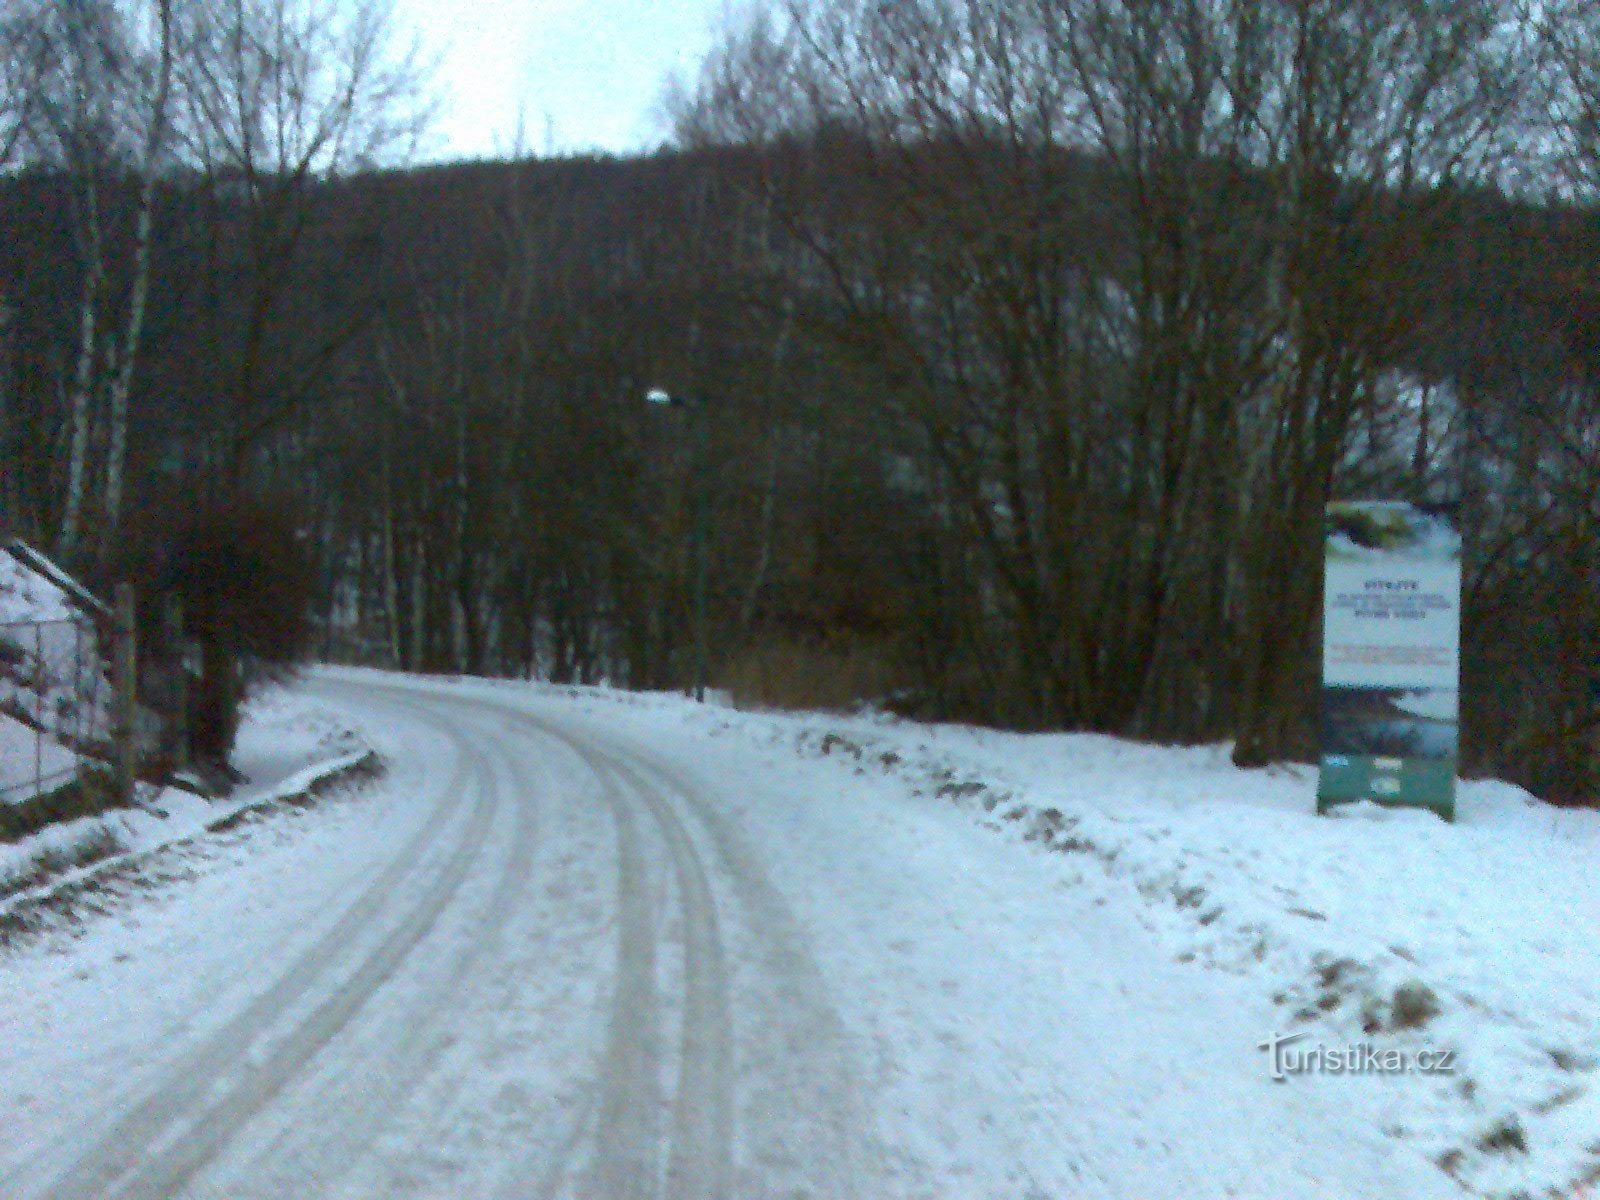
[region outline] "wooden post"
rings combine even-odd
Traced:
[[[37,682],[34,691],[35,698],[34,761],[34,795],[42,791],[43,769],[43,745],[46,735],[47,710],[45,698],[47,690],[42,631],[43,624],[37,622],[33,623],[34,640],[34,675]]]
[[[170,699],[172,707],[172,771],[181,771],[189,765],[188,711],[189,693],[188,652],[183,629],[182,601],[177,595],[168,595],[163,611],[164,641],[172,676]]]
[[[114,755],[115,789],[120,803],[131,803],[135,797],[136,763],[137,648],[133,588],[129,583],[116,585],[113,617]]]

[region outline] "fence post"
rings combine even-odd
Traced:
[[[183,770],[189,766],[188,710],[189,696],[188,656],[183,627],[182,600],[176,594],[169,594],[166,599],[163,612],[165,650],[172,670],[172,768],[174,772]]]
[[[72,623],[73,639],[73,722],[71,748],[74,755],[73,784],[81,794],[85,787],[87,777],[85,767],[88,760],[83,748],[92,740],[94,724],[94,711],[92,702],[84,703],[87,647],[83,622],[75,619]],[[90,670],[98,671],[101,665],[97,654]]]
[[[115,589],[113,621],[114,747],[115,788],[119,801],[125,805],[135,799],[136,763],[137,648],[133,589],[131,584],[119,583]]]
[[[44,626],[36,621],[33,625],[34,641],[34,688],[35,692],[34,767],[34,781],[33,794],[38,795],[43,786],[43,748],[46,735],[47,708],[45,700],[49,675],[45,665],[42,630]]]

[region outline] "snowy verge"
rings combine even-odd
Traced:
[[[1259,979],[1284,1016],[1278,1035],[1306,1034],[1303,1046],[1449,1055],[1449,1073],[1396,1075],[1374,1090],[1375,1118],[1388,1134],[1415,1143],[1469,1191],[1496,1196],[1565,1196],[1600,1176],[1600,944],[1600,895],[1592,865],[1600,842],[1600,814],[1556,811],[1508,784],[1464,783],[1457,826],[1447,825],[1429,813],[1359,806],[1332,820],[1314,816],[1315,773],[1295,766],[1248,772],[1231,766],[1225,746],[1181,750],[1084,735],[1019,736],[958,727],[928,728],[897,722],[800,720],[789,726],[740,716],[725,718],[730,730],[783,738],[805,755],[837,757],[855,772],[883,772],[921,794],[961,804],[992,828],[1085,863],[1081,885],[1143,902],[1145,923],[1182,960]]]
[[[224,801],[210,801],[182,789],[141,786],[138,806],[49,827],[19,842],[0,844],[0,948],[39,928],[50,914],[70,916],[97,892],[101,879],[134,871],[153,854],[283,806],[304,806],[338,789],[379,777],[385,768],[365,731],[355,729],[337,709],[276,689],[253,701],[247,708],[234,760],[247,781]]]
[[[609,722],[740,741],[767,752],[832,763],[840,792],[870,804],[887,786],[903,797],[957,805],[976,822],[1036,852],[1060,856],[1063,879],[1106,903],[1127,906],[1177,960],[1251,980],[1282,1017],[1261,1039],[1293,1038],[1304,1070],[1287,1074],[1286,1087],[1318,1087],[1320,1075],[1341,1073],[1335,1056],[1360,1051],[1407,1064],[1393,1073],[1367,1065],[1348,1093],[1373,1127],[1427,1155],[1469,1195],[1566,1199],[1600,1181],[1600,872],[1600,813],[1557,809],[1499,781],[1463,782],[1454,826],[1427,812],[1353,806],[1335,819],[1315,816],[1315,770],[1292,765],[1245,771],[1231,765],[1227,746],[1161,747],[1094,735],[1018,735],[960,726],[932,726],[882,717],[753,714],[668,696],[560,688],[585,700]],[[1417,1070],[1422,1054],[1444,1070]],[[461,681],[470,688],[529,687]]]

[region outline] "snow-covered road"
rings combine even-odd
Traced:
[[[601,711],[551,689],[470,687],[352,673],[323,675],[308,687],[373,730],[392,771],[368,797],[188,852],[180,878],[64,943],[34,946],[0,961],[0,1196],[23,1197],[440,1197],[694,1198],[837,1197],[1416,1200],[1460,1194],[1441,1172],[1342,1104],[1339,1079],[1306,1088],[1272,1082],[1257,1047],[1281,1018],[1243,979],[1176,964],[1132,913],[1072,885],[1058,861],[991,834],[950,806],[886,794],[828,764],[694,735],[621,704]]]

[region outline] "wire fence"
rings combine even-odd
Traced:
[[[0,622],[0,717],[9,718],[0,722],[0,802],[14,804],[60,788],[111,757],[113,740],[112,692],[100,632],[91,616],[80,613],[57,619]]]

